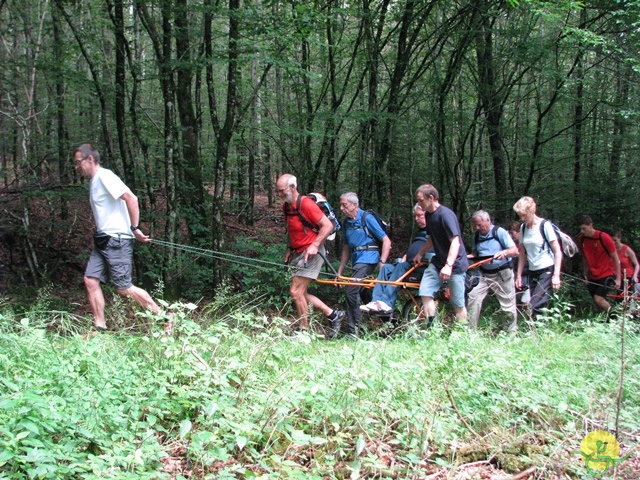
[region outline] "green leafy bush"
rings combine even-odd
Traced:
[[[580,458],[567,453],[578,448],[587,427],[613,428],[619,380],[620,324],[573,321],[571,330],[548,323],[514,337],[438,328],[423,333],[353,341],[295,340],[284,336],[281,322],[270,319],[224,290],[208,308],[178,303],[163,305],[176,314],[176,336],[164,337],[158,318],[148,335],[105,334],[86,339],[41,333],[28,324],[11,331],[3,325],[11,314],[2,313],[0,335],[0,478],[175,478],[181,471],[172,470],[178,462],[194,478],[275,478],[424,477],[442,468],[454,473],[464,465],[481,460],[512,474],[535,465],[541,478],[561,470],[575,478],[585,473]],[[622,432],[639,431],[640,366],[634,361],[628,363],[619,421]],[[637,333],[627,333],[627,349],[636,353],[640,345]],[[566,321],[561,309],[557,322]]]

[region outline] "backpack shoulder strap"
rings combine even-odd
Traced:
[[[549,221],[546,219],[542,219],[540,223],[540,233],[544,241],[542,246],[541,249],[546,245],[547,246],[549,250],[551,250],[551,246],[545,232],[545,224]]]
[[[368,214],[369,216],[369,211],[365,210],[361,218],[361,225],[364,230],[365,234],[369,237],[373,239],[373,237],[367,225],[366,221]]]
[[[602,240],[602,231],[599,231],[598,238],[599,240],[600,238],[600,242],[604,250],[605,250],[610,256],[612,252],[608,250],[603,241]]]
[[[306,195],[299,194],[299,195],[296,202],[296,212],[302,223],[305,228],[308,228],[313,230],[317,230],[317,226],[314,225],[304,217],[301,211],[301,208],[303,197],[306,197]],[[309,200],[314,201],[310,198],[309,196]]]
[[[480,241],[480,233],[477,229],[474,235],[474,243],[476,247],[480,243],[490,240],[496,240],[503,249],[507,249],[497,234],[498,230],[500,227],[496,225],[493,225],[488,235]]]
[[[503,229],[508,236],[508,232],[504,228],[497,225],[494,225],[493,229],[492,230],[492,237],[497,240],[500,244],[503,250],[506,250],[507,248],[503,243],[498,234],[499,229]]]

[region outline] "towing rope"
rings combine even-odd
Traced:
[[[619,300],[624,300],[625,298],[629,301],[636,300],[640,300],[640,296],[632,291],[627,290],[625,295],[625,288],[619,288],[617,289],[612,286],[608,287],[608,289],[614,293],[607,294],[607,297]],[[580,283],[595,285],[601,285],[599,283],[587,280],[582,277],[580,277],[562,272],[562,276],[570,278],[575,280]],[[621,284],[624,285],[624,280],[622,280]],[[570,285],[570,287],[574,287],[577,285]],[[630,283],[630,288],[632,285]]]
[[[188,245],[179,244],[162,240],[151,239],[151,242],[164,247],[177,249],[182,251],[241,265],[259,268],[266,271],[276,272],[284,268],[291,272],[295,272],[302,269],[298,267],[284,264],[255,258],[246,257],[229,253],[221,252]],[[325,275],[331,277],[336,277],[337,275],[331,272],[320,272],[321,275]],[[327,259],[324,260],[328,263]]]
[[[156,239],[151,239],[151,242],[164,247],[177,249],[182,251],[241,265],[257,268],[267,271],[274,272],[279,271],[283,268],[293,273],[301,269],[301,268],[280,263],[211,250],[193,246],[174,243]],[[324,262],[332,271],[321,271],[319,275],[338,280],[337,273],[327,258],[323,255]],[[573,275],[562,272],[563,276],[585,283],[595,284],[595,283]],[[609,298],[624,299],[624,289],[611,289],[621,293],[608,294]],[[469,265],[469,269],[473,269],[491,261],[493,259],[489,258]],[[629,293],[626,299],[633,300],[639,300],[640,296]],[[368,282],[373,282],[376,280],[371,277],[371,279],[357,279],[360,281],[366,280],[366,286],[374,286]],[[351,285],[351,283],[342,283],[351,277],[342,276],[343,281],[339,285]]]

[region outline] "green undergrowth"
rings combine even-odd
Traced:
[[[401,333],[385,339],[373,338],[329,342],[317,337],[287,338],[284,319],[270,319],[254,311],[238,310],[215,316],[219,309],[211,308],[206,319],[186,306],[173,305],[178,314],[175,337],[165,338],[160,323],[147,334],[107,333],[85,340],[78,335],[63,336],[21,323],[21,328],[6,328],[7,317],[0,316],[0,477],[5,478],[368,478],[421,478],[442,468],[451,472],[477,461],[512,474],[535,466],[539,478],[548,478],[547,472],[565,472],[573,478],[589,478],[580,457],[574,454],[588,430],[614,428],[620,368],[620,325],[584,322],[568,331],[542,327],[516,337],[473,334],[461,329]],[[638,334],[631,332],[626,337],[625,391],[620,412],[620,443],[629,446],[640,431],[640,375]]]

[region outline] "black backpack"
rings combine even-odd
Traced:
[[[370,210],[365,210],[361,218],[361,226],[356,228],[362,228],[367,236],[373,240],[373,242],[366,245],[355,248],[355,251],[362,250],[380,250],[382,245],[382,241],[376,238],[371,232],[366,223],[366,217],[369,215],[373,215],[383,231],[387,234],[391,224],[377,211],[369,209]]]
[[[501,227],[494,225],[489,233],[490,235],[480,240],[480,232],[476,230],[474,237],[474,245],[477,245],[486,241],[493,240],[497,240],[500,244],[503,250],[506,250],[507,248],[502,242],[498,236],[496,231]]]
[[[378,212],[370,209],[371,210],[367,210],[363,213],[362,220],[362,224],[366,234],[377,242],[380,243],[371,233],[368,228],[366,222],[366,218],[369,214],[373,215],[376,220],[384,232],[387,233],[390,227],[390,223]]]
[[[584,248],[584,235],[580,234],[578,238],[580,242],[580,249],[583,250]],[[602,231],[598,231],[598,236],[596,237],[592,237],[593,240],[601,240],[602,235]],[[602,241],[600,242],[604,250],[609,254],[613,253],[609,251],[604,244]]]
[[[498,225],[494,225],[490,231],[488,236],[480,240],[480,232],[476,230],[474,237],[474,247],[481,243],[491,240],[497,240],[503,250],[506,250],[507,248],[500,239],[497,232],[500,227]],[[513,262],[511,258],[509,258],[507,263],[511,266],[513,266]],[[482,260],[485,258],[478,258],[478,260]],[[479,268],[482,270],[482,267]]]

